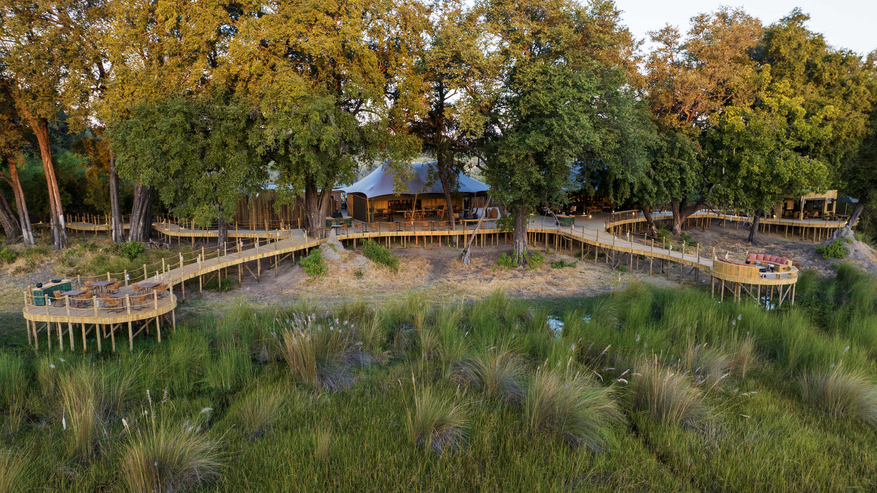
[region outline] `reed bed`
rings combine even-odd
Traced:
[[[836,278],[812,280],[797,306],[768,311],[746,303],[719,303],[698,289],[664,289],[642,283],[601,297],[527,301],[496,292],[477,302],[432,305],[416,292],[384,304],[346,303],[329,309],[309,303],[258,309],[236,301],[222,311],[188,316],[161,346],[138,341],[132,354],[31,353],[21,344],[0,349],[0,441],[0,491],[96,491],[100,490],[177,491],[201,488],[211,491],[523,491],[738,491],[771,490],[806,491],[869,490],[877,489],[877,464],[861,458],[877,455],[876,352],[869,331],[877,311],[871,278],[843,267]]]

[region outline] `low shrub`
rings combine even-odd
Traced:
[[[14,251],[4,246],[0,251],[0,261],[7,264],[13,263],[17,259],[19,255]]]
[[[317,248],[314,248],[307,257],[302,258],[300,261],[300,265],[307,275],[312,278],[316,278],[325,275],[327,271],[327,267],[322,257],[321,250]]]
[[[541,252],[536,251],[528,255],[525,253],[528,269],[532,270],[536,270],[540,268],[545,262],[545,258]]]
[[[821,255],[825,259],[833,258],[842,259],[846,257],[847,251],[843,240],[838,239],[829,244],[816,248],[816,252]]]
[[[129,491],[140,493],[162,491],[173,492],[186,490],[219,477],[222,466],[217,442],[190,426],[184,425],[173,427],[164,422],[157,424],[153,422],[145,433],[138,433],[127,446],[123,454],[121,465],[121,473],[127,484]]]
[[[130,261],[134,260],[140,256],[145,252],[145,246],[141,243],[137,241],[129,241],[122,244],[120,250],[120,255]]]
[[[513,269],[517,267],[517,263],[513,255],[511,256],[504,251],[496,261],[498,267],[502,269]]]
[[[800,383],[803,398],[805,402],[835,418],[858,418],[873,426],[877,426],[877,387],[871,383],[861,373],[843,373],[840,364],[831,371],[822,371],[810,372],[802,378]]]
[[[526,422],[530,431],[548,433],[561,438],[574,445],[583,444],[595,451],[599,451],[608,435],[611,424],[621,420],[621,414],[612,395],[612,390],[597,387],[581,374],[566,376],[557,370],[543,369],[537,371],[531,380],[523,401]]]
[[[445,400],[431,389],[427,387],[415,393],[415,409],[413,414],[409,411],[407,417],[407,428],[409,440],[413,445],[425,447],[440,455],[448,449],[459,450],[466,442],[466,428],[469,420],[465,408],[461,405]]]
[[[551,263],[551,267],[557,269],[561,269],[566,267],[570,267],[575,268],[577,264],[577,262],[566,262],[565,260],[561,259],[561,260],[554,262]]]
[[[390,269],[393,273],[397,273],[399,269],[399,258],[394,255],[391,251],[372,240],[366,240],[364,245],[363,252],[365,256],[374,262],[384,265]]]

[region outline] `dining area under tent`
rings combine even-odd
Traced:
[[[430,170],[434,162],[413,163],[410,169],[401,176],[388,164],[383,164],[362,179],[346,187],[340,189],[346,193],[347,214],[354,219],[367,223],[378,222],[393,222],[402,220],[417,221],[449,221],[449,213],[443,188],[438,178],[430,179]],[[457,187],[452,193],[453,213],[456,219],[475,219],[483,215],[488,219],[499,218],[500,212],[497,207],[488,207],[488,185],[472,178],[461,172],[456,179]]]

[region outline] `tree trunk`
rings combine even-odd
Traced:
[[[641,210],[646,220],[648,227],[648,233],[651,237],[655,238],[659,235],[653,218],[651,214],[651,207],[649,206],[647,207],[642,207]]]
[[[228,224],[224,218],[224,215],[220,207],[220,213],[218,219],[218,233],[217,244],[220,246],[220,252],[222,247],[228,240]]]
[[[514,253],[519,266],[523,266],[525,262],[524,254],[526,253],[527,239],[527,211],[525,207],[517,207],[513,209],[514,219]]]
[[[852,230],[859,219],[866,205],[864,199],[860,199],[856,205],[846,225],[838,230],[833,234],[833,238],[844,237],[852,237]]]
[[[699,201],[689,205],[684,202],[681,206],[678,200],[674,199],[671,202],[671,208],[673,215],[672,235],[678,236],[682,234],[684,224],[686,219],[699,210],[703,203]]]
[[[7,239],[6,243],[16,243],[22,235],[20,226],[7,202],[7,201],[1,189],[0,192],[0,223],[1,224]]]
[[[326,212],[324,209],[327,203],[326,198],[329,194],[326,190],[319,191],[315,179],[307,178],[305,182],[305,209],[306,225],[308,236],[314,238],[318,237],[325,220]]]
[[[49,140],[48,128],[46,119],[37,119],[28,111],[23,111],[23,115],[37,138],[47,183],[50,202],[50,217],[54,248],[57,250],[67,247],[67,238],[62,204],[52,159],[52,153]]]
[[[757,238],[758,232],[758,226],[759,226],[762,213],[759,211],[755,212],[753,222],[750,231],[749,235],[748,240],[750,244],[754,244]]]
[[[35,243],[26,203],[22,188],[20,182],[16,162],[10,156],[8,160],[10,168],[10,178],[8,181],[13,191],[21,229],[25,247],[33,246]]]
[[[128,241],[134,241],[145,242],[149,240],[151,233],[152,212],[154,188],[141,184],[137,184],[134,188],[134,201],[132,209]]]
[[[109,186],[111,210],[111,225],[112,229],[111,234],[112,240],[116,243],[121,243],[125,241],[124,236],[124,225],[121,212],[121,208],[119,200],[118,177],[115,166],[115,156],[111,151],[110,156],[110,165]]]

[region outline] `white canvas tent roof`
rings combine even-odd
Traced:
[[[341,190],[349,194],[354,193],[359,193],[371,198],[379,196],[395,194],[394,185],[395,172],[386,164],[384,164],[364,178],[347,187],[342,187]],[[399,194],[406,195],[429,194],[442,194],[443,190],[440,182],[435,179],[435,183],[429,184],[429,163],[414,163],[412,167],[412,178],[404,183],[408,187]],[[462,193],[476,193],[488,191],[489,187],[485,184],[469,177],[461,172],[458,178],[458,191]]]

